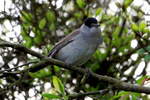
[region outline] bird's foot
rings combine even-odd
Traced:
[[[90,75],[91,69],[87,68],[86,69],[85,68],[86,72],[83,76],[80,83],[83,84],[84,84],[89,77]]]

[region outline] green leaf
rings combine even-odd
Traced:
[[[77,5],[81,8],[82,8],[86,5],[85,4],[84,0],[76,0]]]
[[[49,10],[46,14],[46,17],[49,22],[55,22],[56,19],[55,14],[54,12],[50,11]]]
[[[67,96],[62,97],[65,99],[63,100],[69,100],[69,97]]]
[[[55,72],[60,72],[60,67],[59,67],[55,65],[54,64],[54,68]]]
[[[150,51],[150,46],[148,46],[147,45],[146,50]]]
[[[138,100],[140,96],[140,93],[133,93],[131,94],[132,100]]]
[[[38,44],[42,42],[42,37],[39,35],[37,35],[34,39],[33,37],[34,43]]]
[[[144,31],[145,27],[146,29],[147,24],[143,21],[139,24],[139,29],[140,31]]]
[[[143,76],[137,80],[136,81],[137,84],[139,85],[143,85],[143,81],[149,76]]]
[[[124,96],[130,94],[130,92],[122,91],[118,93],[119,94],[114,96],[109,100],[114,100],[122,96]]]
[[[146,61],[150,61],[150,54],[146,54],[148,55],[144,56],[144,60]]]
[[[118,34],[121,28],[119,25],[118,28],[117,26],[113,34],[114,41],[113,39],[112,43],[113,45],[117,47],[119,47],[121,44],[122,43],[125,41],[122,41],[120,37],[118,37]]]
[[[82,19],[83,14],[81,12],[78,12],[74,13],[74,15],[75,17],[80,19],[81,17]]]
[[[137,51],[139,55],[140,54],[144,54],[145,52],[146,51],[142,48]]]
[[[119,48],[118,47],[118,52],[122,52],[122,54],[125,50],[126,49],[128,48],[128,45],[124,46],[123,46]]]
[[[130,7],[130,4],[134,1],[132,0],[124,0],[124,6],[126,9],[129,5]]]
[[[42,69],[44,70],[41,70],[37,72],[33,73],[29,73],[30,76],[34,78],[38,78],[42,79],[48,76],[48,78],[51,74],[51,72],[46,69]]]
[[[41,21],[40,19],[39,26],[39,28],[42,29],[45,27],[46,23],[46,21],[44,17]]]
[[[117,27],[116,27],[114,31],[113,36],[115,36],[115,38],[118,38],[118,35],[121,29],[121,27],[119,26]]]
[[[22,28],[21,30],[21,34],[23,38],[28,37],[29,37],[26,31]]]
[[[98,63],[94,63],[90,65],[90,67],[92,70],[93,71],[97,71],[100,67]]]
[[[28,12],[22,11],[21,14],[22,14],[21,18],[23,22],[31,23],[32,19],[32,14],[31,14]]]
[[[149,28],[145,28],[143,31],[143,33],[150,33],[150,32]]]
[[[50,99],[58,99],[62,97],[52,94],[46,93],[45,93],[43,94],[42,95],[42,96],[47,98]]]
[[[137,32],[139,29],[138,25],[134,23],[134,24],[131,25],[132,30]]]
[[[130,44],[128,45],[132,44],[130,42],[134,39],[135,35],[136,34],[130,34],[126,37],[128,38],[123,38],[123,40],[125,44]]]
[[[96,11],[96,16],[97,16],[101,13],[102,9],[103,8],[98,8]]]
[[[64,86],[63,85],[61,81],[58,77],[54,76],[52,77],[53,83],[53,84],[56,90],[63,95],[65,94]]]
[[[32,48],[31,47],[33,44],[33,42],[31,38],[27,36],[23,38],[27,41],[23,44],[28,48]]]
[[[31,48],[32,44],[32,41],[28,41],[24,44],[27,48]]]
[[[55,23],[51,23],[49,27],[50,30],[55,30],[56,28]]]
[[[93,56],[97,59],[99,59],[101,56],[99,49],[98,51],[97,49]]]

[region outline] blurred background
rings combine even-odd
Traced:
[[[31,49],[44,55],[48,55],[48,53],[58,41],[71,32],[75,29],[80,27],[80,26],[87,17],[96,17],[99,22],[102,31],[102,35],[104,40],[102,44],[93,56],[84,66],[89,68],[97,74],[106,75],[134,84],[142,85],[146,86],[150,86],[149,82],[150,68],[150,31],[149,27],[150,23],[150,0],[1,0],[0,7],[0,39],[13,43],[17,43]],[[16,71],[20,71],[30,67],[39,61],[40,59],[15,49],[9,48],[0,48],[0,96],[1,100],[67,100],[69,94],[82,93],[104,89],[110,86],[107,82],[100,82],[95,79],[89,77],[86,81],[86,83],[80,85],[77,89],[76,85],[78,82],[78,73],[72,72],[68,70],[61,68],[57,66],[49,66],[37,72],[33,73],[29,73],[27,72],[23,74],[9,75],[5,76],[3,72],[5,71],[9,73]],[[149,96],[145,94],[140,93],[114,90],[111,90],[103,95],[93,95],[78,99],[79,100],[149,100]]]

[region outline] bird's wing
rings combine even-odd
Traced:
[[[53,49],[52,49],[48,55],[50,57],[54,58],[55,56],[61,48],[62,48],[66,45],[72,42],[73,41],[74,41],[73,37],[74,37],[80,33],[79,29],[76,30],[70,34],[68,35],[56,44]]]

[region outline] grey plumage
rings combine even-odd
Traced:
[[[86,62],[94,53],[98,47],[102,42],[102,38],[100,33],[100,28],[94,26],[92,27],[88,27],[87,25],[83,24],[81,27],[70,34],[68,35],[63,39],[55,46],[54,47],[49,54],[49,57],[51,57],[62,61],[69,65],[74,66],[80,66]]]

